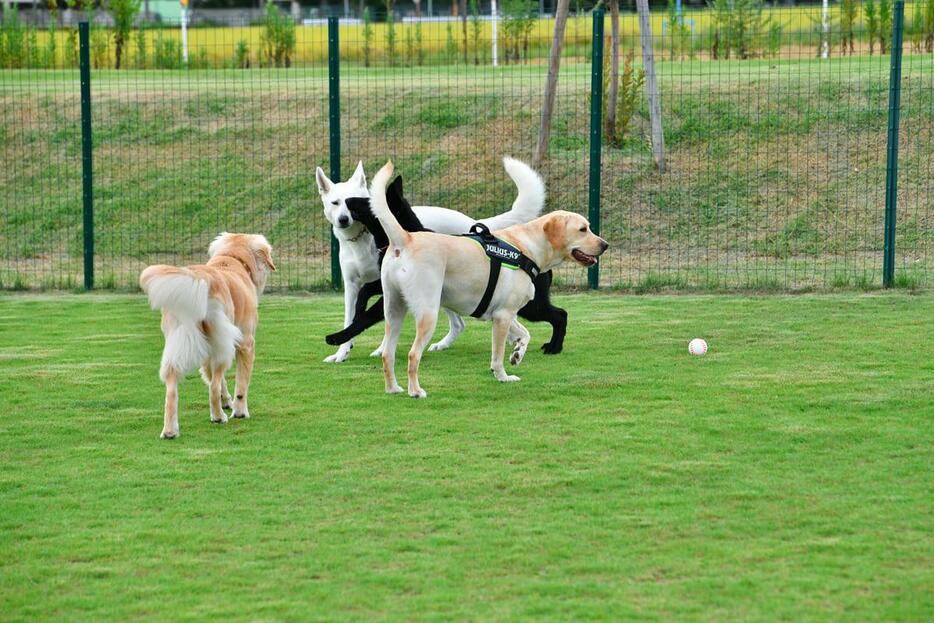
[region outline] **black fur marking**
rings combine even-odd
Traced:
[[[567,326],[567,311],[550,303],[550,292],[553,276],[551,271],[541,273],[534,281],[535,293],[533,299],[517,312],[519,317],[534,322],[548,322],[552,327],[552,339],[541,347],[544,354],[557,354],[562,352]],[[367,309],[367,303],[371,297],[382,293],[381,281],[377,280],[364,285],[358,296],[353,320],[349,326],[342,330],[328,335],[325,339],[330,346],[343,344],[385,318],[382,297]],[[411,232],[428,231],[419,220],[403,193],[403,182],[401,174],[385,189],[388,207],[404,229]],[[388,237],[371,209],[368,198],[348,198],[346,204],[354,220],[363,224],[373,236],[377,247],[381,251],[379,257],[380,265],[389,242]]]

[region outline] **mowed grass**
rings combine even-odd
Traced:
[[[378,329],[363,336],[349,361],[337,367],[320,363],[332,350],[321,338],[341,322],[337,296],[267,297],[262,303],[251,420],[210,425],[205,388],[195,376],[181,385],[181,439],[159,441],[163,390],[156,376],[162,343],[157,317],[140,295],[0,296],[0,387],[6,407],[0,424],[0,611],[4,620],[214,620],[490,620],[540,619],[563,620],[930,620],[934,612],[934,539],[932,535],[934,298],[927,296],[676,297],[560,296],[572,319],[565,353],[551,358],[530,350],[516,384],[498,384],[488,372],[489,325],[472,322],[453,350],[426,355],[421,374],[427,400],[383,395],[380,365],[366,355],[379,341]],[[687,355],[687,341],[697,335],[708,339],[711,352],[701,359]],[[547,326],[531,325],[535,347],[548,337]]]

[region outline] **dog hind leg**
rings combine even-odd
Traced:
[[[252,335],[245,335],[237,350],[236,357],[237,366],[236,373],[235,397],[232,414],[233,418],[250,418],[247,400],[250,381],[255,355],[255,342]]]
[[[164,425],[163,430],[160,436],[163,439],[174,439],[180,435],[178,419],[178,375],[174,369],[170,368],[165,371],[165,381],[166,391],[164,415]]]
[[[418,378],[418,371],[422,355],[435,330],[438,314],[438,307],[420,310],[416,315],[416,336],[408,355],[408,396],[419,398],[427,397],[427,393],[420,386]]]
[[[405,303],[400,293],[392,293],[384,289],[385,336],[383,342],[382,358],[386,393],[392,394],[399,393],[403,391],[397,382],[394,369],[395,361],[395,355],[406,313]]]
[[[449,330],[443,339],[429,347],[429,351],[433,352],[446,349],[453,345],[453,344],[465,328],[465,324],[461,316],[454,312],[446,309],[445,311],[449,320]]]

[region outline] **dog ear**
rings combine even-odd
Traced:
[[[566,245],[566,226],[567,218],[558,214],[552,214],[550,218],[544,223],[543,230],[546,238],[551,246],[555,249],[563,249]]]
[[[354,173],[349,182],[355,183],[361,188],[366,189],[366,179],[364,170],[363,166],[362,161],[359,161]]]
[[[265,245],[260,247],[258,251],[261,257],[264,262],[273,272],[278,271],[272,259],[271,252],[271,247]]]
[[[332,184],[331,180],[327,177],[321,167],[316,167],[316,179],[320,195],[325,195],[330,191]]]

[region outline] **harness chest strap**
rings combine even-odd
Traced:
[[[527,273],[533,281],[538,277],[540,270],[536,263],[514,246],[494,236],[486,226],[480,223],[476,223],[471,228],[470,233],[462,235],[470,238],[479,244],[484,250],[490,261],[490,271],[486,288],[475,310],[471,313],[471,317],[482,317],[489,305],[498,282],[501,268],[504,264],[511,269],[520,269]]]

